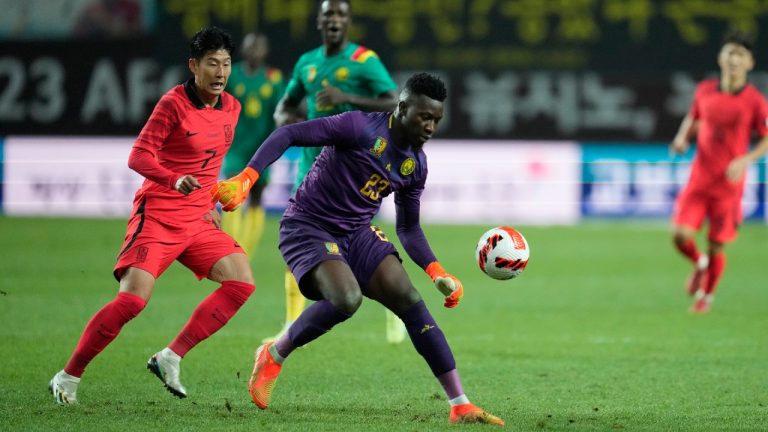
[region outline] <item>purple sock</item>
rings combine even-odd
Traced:
[[[275,343],[275,347],[280,356],[286,358],[293,350],[306,344],[317,338],[327,332],[335,325],[348,319],[351,315],[344,312],[338,309],[328,300],[321,300],[313,304],[303,311],[296,321],[291,325],[286,333]]]
[[[424,302],[420,301],[414,305],[399,317],[405,324],[408,332],[413,344],[417,351],[426,361],[435,376],[439,377],[447,372],[455,370],[455,361],[449,346],[442,331],[440,329],[427,309]],[[461,389],[460,384],[457,389]]]
[[[449,400],[455,398],[464,394],[463,388],[460,379],[459,375],[456,368],[437,377],[445,392]]]

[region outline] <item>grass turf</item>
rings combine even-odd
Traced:
[[[467,293],[459,308],[447,311],[425,275],[406,258],[406,268],[450,341],[469,399],[506,420],[509,430],[765,430],[768,426],[768,293],[764,270],[768,232],[764,225],[745,225],[737,242],[728,247],[728,266],[710,315],[690,316],[682,284],[691,268],[673,251],[664,223],[611,223],[589,223],[574,227],[520,227],[532,247],[531,263],[519,279],[497,283],[476,270],[472,251],[485,226],[429,226],[424,228],[444,266],[463,280]],[[284,315],[283,263],[276,249],[276,218],[271,219],[253,265],[258,291],[224,329],[189,353],[182,364],[182,380],[191,394],[185,401],[173,398],[145,368],[146,359],[170,342],[196,305],[216,286],[210,281],[199,282],[178,263],[159,279],[149,305],[89,367],[78,390],[79,406],[57,407],[47,390],[48,380],[66,361],[89,317],[116,294],[117,286],[110,273],[125,227],[124,220],[37,219],[0,217],[0,354],[5,361],[0,373],[3,394],[0,422],[6,430],[355,430],[444,430],[447,425],[448,402],[427,367],[408,342],[391,346],[384,341],[384,311],[369,300],[353,318],[291,356],[276,387],[270,409],[261,412],[250,401],[246,386],[254,351],[261,338],[279,330]],[[393,228],[384,228],[394,239]]]

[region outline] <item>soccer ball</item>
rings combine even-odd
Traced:
[[[528,243],[521,233],[513,228],[505,226],[499,226],[491,229],[484,233],[478,242],[475,255],[476,261],[482,271],[493,279],[504,280],[516,277],[522,273],[528,263],[530,253]]]

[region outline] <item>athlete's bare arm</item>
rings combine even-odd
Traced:
[[[698,121],[694,119],[688,113],[684,118],[675,137],[670,145],[670,149],[673,153],[680,154],[686,153],[689,147],[691,138],[695,133],[698,126]]]

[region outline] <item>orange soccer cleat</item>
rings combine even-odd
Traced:
[[[255,353],[255,362],[253,371],[249,381],[249,391],[254,403],[261,409],[267,409],[274,384],[281,370],[282,365],[277,363],[269,351],[269,347],[275,342],[267,342],[259,347]]]
[[[467,404],[456,405],[451,407],[449,421],[454,424],[461,423],[482,423],[503,426],[505,422],[500,418],[488,413],[471,403],[465,403]]]

